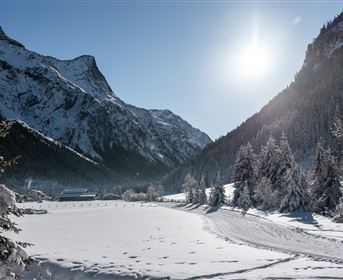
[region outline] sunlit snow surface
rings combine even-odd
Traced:
[[[247,245],[216,234],[216,226],[212,220],[186,207],[175,207],[169,204],[165,205],[133,203],[119,201],[95,202],[45,202],[41,204],[25,204],[20,206],[48,209],[49,213],[45,215],[29,215],[15,220],[23,230],[17,238],[36,244],[28,249],[29,253],[44,261],[41,267],[48,270],[41,279],[93,279],[160,278],[169,277],[173,279],[260,279],[264,277],[291,277],[295,278],[342,277],[343,273],[342,264],[312,259],[294,254],[288,254],[274,250],[268,250]],[[275,218],[279,221],[287,222],[281,218]],[[32,273],[26,279],[33,279]],[[201,206],[197,211],[204,211]]]

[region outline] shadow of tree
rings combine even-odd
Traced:
[[[318,228],[320,228],[320,226],[315,218],[314,219],[313,213],[307,212],[292,212],[294,213],[289,213],[281,215],[284,217],[287,217],[305,224],[309,224],[313,225]]]

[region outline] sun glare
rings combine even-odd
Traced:
[[[254,45],[249,47],[242,50],[241,51],[237,58],[237,69],[238,73],[241,77],[250,78],[261,78],[265,76],[268,72],[270,67],[270,59],[268,51],[264,48]]]
[[[270,49],[265,45],[258,41],[257,31],[254,36],[253,40],[250,44],[243,48],[238,51],[236,58],[236,71],[240,78],[244,80],[249,79],[255,79],[259,80],[267,76],[268,73],[271,69],[271,61],[272,55]]]

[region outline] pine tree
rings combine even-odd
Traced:
[[[316,211],[322,214],[331,214],[332,211],[334,211],[342,195],[341,189],[341,185],[339,179],[338,169],[335,158],[331,154],[330,150],[325,150],[322,144],[318,143],[315,156],[313,168],[313,177],[312,194],[316,201]]]
[[[207,203],[206,186],[205,182],[204,175],[202,175],[198,190],[198,199],[197,199],[199,204],[205,204]]]
[[[276,196],[269,178],[263,177],[257,181],[254,197],[254,199],[257,207],[263,209],[267,209],[274,208],[275,206]]]
[[[193,176],[189,173],[188,173],[185,178],[184,184],[183,185],[183,189],[185,193],[186,197],[186,202],[189,203],[195,203],[194,196],[195,191],[197,187],[197,183]]]
[[[333,221],[339,223],[343,223],[343,197],[341,197],[339,203],[336,208],[335,215],[333,218]]]
[[[208,204],[213,207],[219,207],[220,205],[225,203],[225,191],[221,178],[220,170],[217,173],[216,179],[211,189],[211,191],[209,199]]]
[[[281,202],[280,208],[280,212],[308,211],[310,210],[310,198],[307,192],[307,184],[306,179],[303,173],[300,173],[299,169],[296,165],[292,171],[292,172],[288,187],[288,192]]]
[[[249,188],[247,182],[248,181],[244,181],[241,186],[242,190],[239,197],[237,201],[237,206],[243,209],[244,210],[248,210],[251,206],[252,208],[252,202],[250,196]]]
[[[288,142],[287,138],[283,132],[280,139],[280,143],[278,151],[276,155],[277,157],[277,168],[276,177],[274,183],[275,196],[276,200],[275,203],[278,208],[282,200],[288,192],[288,187],[290,183],[295,166],[295,162],[294,157]]]
[[[256,205],[253,197],[255,191],[257,174],[256,171],[256,167],[258,162],[254,153],[252,147],[250,143],[245,146],[241,146],[239,150],[236,158],[235,167],[235,172],[234,179],[235,183],[234,186],[235,188],[233,200],[232,202],[234,206],[239,206],[239,200],[240,196],[244,193],[246,185],[249,192],[249,197],[252,205]]]
[[[335,147],[334,145],[335,151],[335,155],[337,156],[339,164],[340,173],[342,173],[343,167],[343,152],[342,154],[343,148],[343,123],[341,119],[340,118],[336,118],[333,124],[333,128],[332,126],[331,132],[334,138],[335,142]]]
[[[195,186],[194,184],[193,191],[193,203],[195,204],[199,204],[200,188],[198,184],[196,184]]]
[[[337,118],[336,119],[333,124],[331,131],[335,139],[338,143],[343,144],[343,123],[341,119]]]
[[[259,170],[259,177],[264,177],[269,178],[274,188],[275,186],[278,175],[278,159],[279,149],[273,137],[271,135],[268,140],[266,145],[262,147],[260,155]]]
[[[20,275],[23,271],[33,260],[26,254],[24,248],[29,244],[21,242],[12,242],[8,237],[3,236],[3,232],[8,231],[16,233],[20,232],[16,226],[10,219],[10,215],[18,216],[22,216],[22,210],[16,207],[15,200],[15,196],[12,191],[11,191],[3,185],[0,185],[0,279],[4,279],[9,280],[14,279],[18,279]],[[4,170],[12,165],[12,162],[6,161],[0,156],[0,174],[4,172]]]

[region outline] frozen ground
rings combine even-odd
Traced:
[[[39,279],[131,279],[135,278],[142,279],[166,278],[177,279],[260,279],[264,278],[313,279],[343,279],[343,243],[325,238],[313,236],[281,223],[287,223],[282,216],[277,222],[249,214],[243,215],[237,211],[226,209],[208,212],[205,208],[183,207],[167,204],[165,205],[117,202],[96,202],[69,203],[48,202],[33,205],[36,209],[44,208],[50,210],[48,215],[29,215],[16,220],[23,230],[18,239],[31,242],[36,245],[28,249],[29,253],[42,260],[40,277],[34,269],[27,274],[27,279],[33,279],[33,273]]]

